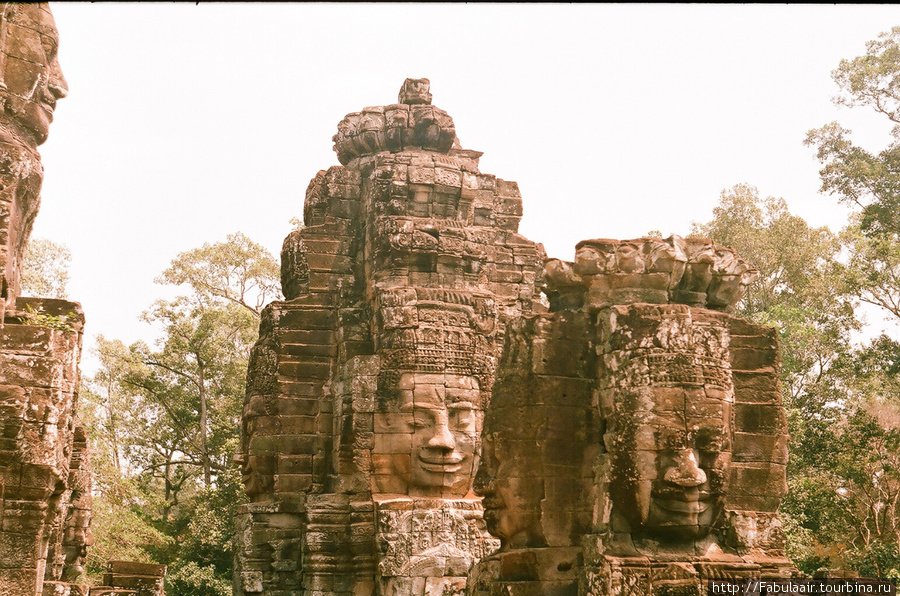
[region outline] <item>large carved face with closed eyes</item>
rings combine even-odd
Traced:
[[[375,463],[374,490],[379,493],[398,493],[416,497],[462,497],[468,494],[471,488],[483,415],[478,381],[473,377],[465,375],[416,372],[407,372],[400,375],[397,385],[397,398],[391,406],[375,414],[375,447],[373,458]]]
[[[607,438],[607,450],[611,453],[612,471],[610,490],[612,502],[629,524],[633,533],[665,541],[689,541],[704,538],[722,515],[728,472],[731,461],[731,400],[727,392],[698,388],[644,387],[621,399],[614,417],[614,430]]]
[[[2,65],[0,95],[3,105],[3,113],[25,134],[32,138],[36,145],[43,143],[47,138],[57,101],[67,95],[68,88],[57,58],[58,35],[53,17],[47,4],[20,4],[8,3],[3,7],[2,22],[4,40],[0,52],[4,53]]]

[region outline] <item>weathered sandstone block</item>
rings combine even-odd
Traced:
[[[87,444],[76,440],[77,394],[83,320],[79,305],[63,301],[18,298],[17,309],[7,311],[6,321],[0,330],[0,487],[0,593],[31,595],[41,594],[44,580],[58,581],[68,566],[71,576],[83,563],[83,549],[89,542],[89,490],[85,493],[88,460],[83,459]],[[70,329],[64,330],[25,324],[26,306],[52,315],[69,314]]]

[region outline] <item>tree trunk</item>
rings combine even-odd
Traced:
[[[112,406],[113,387],[111,381],[106,386],[107,392],[106,408],[109,421],[111,440],[114,458],[114,463],[116,471],[121,473],[120,455],[120,451],[118,443],[118,431],[115,411]]]
[[[172,485],[170,477],[170,468],[171,454],[169,454],[164,468],[164,485],[165,491],[164,496],[162,518],[163,525],[167,527],[169,512],[171,507],[170,500],[172,492]]]
[[[203,365],[199,367],[199,379],[200,413],[201,453],[203,468],[204,483],[207,488],[211,485],[211,467],[207,444],[208,440],[208,427],[207,398]]]

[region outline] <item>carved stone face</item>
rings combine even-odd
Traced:
[[[273,484],[274,464],[271,457],[245,454],[236,454],[234,459],[241,467],[241,480],[245,488],[246,493],[252,498],[260,498],[264,500],[272,497]]]
[[[722,513],[727,475],[731,460],[730,434],[731,404],[723,391],[709,390],[653,387],[640,390],[638,394],[624,400],[618,418],[619,435],[611,446],[613,472],[610,490],[614,505],[629,522],[634,533],[642,533],[663,541],[687,541],[700,539],[707,535]]]
[[[441,497],[460,497],[468,494],[471,484],[482,417],[480,389],[477,380],[470,376],[463,375],[410,372],[401,374],[397,386],[399,397],[396,410],[376,414],[376,452],[381,458],[383,469],[389,464],[390,470],[376,470],[376,489],[381,492],[405,492],[412,496]]]
[[[37,145],[46,140],[57,101],[67,95],[68,87],[57,59],[58,37],[53,16],[46,4],[11,4],[6,6],[2,16],[6,42],[0,50],[5,54],[5,65],[1,74],[5,89],[0,89],[0,97],[3,101],[5,114],[33,135]]]
[[[543,487],[540,479],[529,474],[528,466],[520,465],[530,456],[535,459],[537,454],[524,454],[513,458],[511,447],[499,433],[486,433],[482,438],[482,454],[474,484],[476,494],[483,496],[484,518],[489,532],[500,539],[502,547],[520,548],[531,546],[535,541],[533,537],[539,518]]]
[[[93,545],[93,536],[90,526],[91,510],[75,509],[70,520],[68,521],[62,549],[65,556],[65,562],[63,574],[63,581],[73,581],[83,573],[87,554],[87,548]]]

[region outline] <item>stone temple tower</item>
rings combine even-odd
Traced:
[[[785,555],[785,539],[777,508],[786,491],[787,430],[779,380],[780,360],[775,328],[757,325],[729,313],[759,273],[731,250],[705,239],[672,237],[625,240],[595,239],[578,242],[574,262],[548,260],[543,273],[551,312],[526,316],[510,321],[491,402],[485,413],[482,458],[474,490],[484,496],[485,519],[490,532],[502,540],[501,548],[479,562],[471,571],[467,587],[470,596],[643,596],[660,595],[699,596],[712,593],[708,580],[789,579],[798,573]]]
[[[473,476],[479,460],[483,413],[488,404],[507,322],[515,317],[544,311],[536,284],[544,259],[543,247],[517,234],[523,204],[516,184],[478,171],[479,152],[460,148],[451,116],[432,105],[428,79],[406,79],[396,104],[366,108],[346,116],[338,125],[334,148],[341,164],[316,174],[306,192],[303,228],[286,237],[282,254],[282,283],[285,299],[266,308],[250,364],[238,460],[250,501],[237,516],[235,594],[462,594],[470,566],[499,547],[499,541],[486,532],[480,498],[472,493]]]

